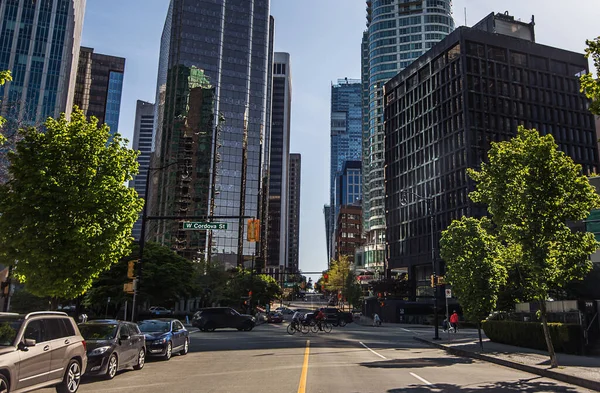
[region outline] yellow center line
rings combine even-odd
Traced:
[[[305,393],[306,389],[306,385],[308,369],[308,365],[310,349],[309,347],[310,343],[310,340],[307,340],[306,345],[303,364],[298,390],[297,392],[300,393]]]

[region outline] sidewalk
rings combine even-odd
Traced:
[[[441,340],[437,341],[427,336],[415,336],[414,339],[445,350],[450,353],[458,356],[474,358],[521,370],[527,372],[594,390],[600,391],[600,357],[589,357],[557,353],[558,368],[550,369],[549,357],[546,352],[542,351],[491,342],[484,336],[483,351],[480,350],[478,338],[473,337],[472,333],[467,336],[459,334],[457,335],[440,332]]]

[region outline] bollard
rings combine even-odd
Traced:
[[[186,317],[186,325],[189,325],[190,324],[189,320],[189,316],[187,314]]]

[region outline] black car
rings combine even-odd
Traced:
[[[158,318],[160,319],[144,320],[138,324],[141,331],[145,336],[148,356],[161,356],[165,361],[171,358],[173,353],[178,353],[185,356],[188,353],[190,340],[188,331],[179,320],[168,318]]]
[[[326,321],[336,326],[340,326],[344,327],[348,323],[353,322],[353,318],[352,313],[342,311],[336,308],[324,308],[323,311],[326,317]]]
[[[85,375],[102,375],[109,379],[113,378],[119,370],[131,367],[137,370],[143,369],[145,363],[146,345],[144,336],[140,331],[135,323],[115,320],[96,320],[77,325],[86,343],[88,361]]]
[[[199,328],[202,331],[211,332],[218,328],[235,328],[241,331],[250,331],[256,326],[256,320],[253,316],[245,314],[240,314],[232,308],[226,307],[216,307],[212,308],[205,308],[198,311],[194,314],[192,321],[192,325]]]

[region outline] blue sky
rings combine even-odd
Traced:
[[[271,0],[271,13],[276,19],[275,50],[291,53],[293,87],[291,144],[292,152],[302,153],[302,168],[300,242],[300,268],[305,271],[320,271],[327,267],[322,207],[328,202],[329,172],[329,115],[330,85],[339,78],[360,78],[360,44],[365,24],[365,2],[361,0]],[[132,138],[136,99],[154,102],[160,37],[169,0],[87,0],[82,45],[92,47],[98,52],[127,58],[119,130],[128,139]],[[453,0],[456,25],[464,25],[464,9],[467,8],[467,25],[472,25],[491,12],[508,12],[518,18],[528,22],[535,14],[537,42],[583,53],[586,38],[599,37],[600,7],[597,0],[581,0],[571,3],[557,0]]]

